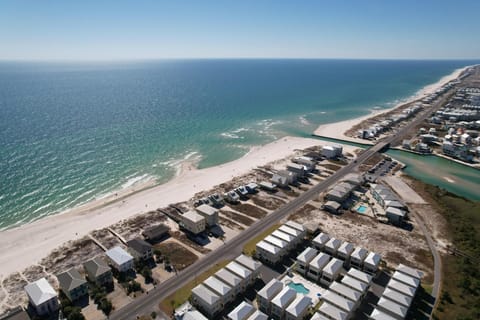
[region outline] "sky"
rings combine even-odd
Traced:
[[[284,1],[280,0],[192,1],[174,0],[170,1],[90,0],[75,1],[33,0],[0,0],[0,60],[116,60],[182,58],[345,58],[370,59],[480,59],[480,34],[480,0],[413,0],[392,1],[372,0]]]

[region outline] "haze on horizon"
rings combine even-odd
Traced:
[[[121,60],[177,58],[342,58],[365,59],[480,59],[480,40],[478,42],[480,1],[476,0],[444,1],[425,0],[387,1],[378,0],[364,1],[296,1],[282,2],[269,0],[261,1],[111,1],[7,0],[0,3],[0,60]]]

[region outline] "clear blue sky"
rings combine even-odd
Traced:
[[[314,58],[412,58],[429,59],[480,58],[480,0],[436,0],[386,0],[270,1],[265,0],[207,1],[144,1],[100,0],[94,1],[0,0],[0,59],[43,59],[103,60],[169,58],[231,58],[235,57]]]

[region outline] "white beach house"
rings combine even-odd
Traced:
[[[271,316],[276,319],[283,319],[287,308],[295,299],[296,297],[296,291],[292,289],[289,287],[284,287],[281,292],[277,295],[275,297],[272,301],[271,306],[272,304],[271,311]]]
[[[186,230],[194,234],[198,234],[204,231],[206,227],[206,221],[204,217],[195,211],[192,210],[185,213],[181,216],[181,226]]]
[[[51,314],[58,310],[59,308],[58,300],[56,291],[52,287],[44,277],[38,280],[25,286],[24,289],[28,297],[30,306],[31,306],[37,315],[42,316]]]
[[[303,295],[298,295],[294,301],[290,304],[286,310],[285,315],[285,319],[288,320],[303,320],[306,316],[312,303],[312,302],[311,298]]]
[[[324,267],[322,271],[322,275],[320,281],[325,285],[329,285],[338,278],[342,269],[343,263],[342,261],[336,258],[332,258],[325,267]]]
[[[312,243],[315,249],[323,251],[324,248],[326,243],[330,240],[330,236],[328,234],[321,232],[323,233],[318,234],[312,241]]]
[[[199,214],[205,218],[205,222],[207,226],[211,227],[217,225],[219,220],[219,215],[218,210],[211,206],[206,204],[203,204],[195,208],[198,214]]]
[[[319,281],[322,275],[322,271],[325,266],[327,265],[331,258],[331,256],[325,253],[321,252],[314,258],[313,258],[309,264],[307,274],[307,278],[309,278],[315,281]]]
[[[133,269],[134,265],[134,259],[132,255],[131,255],[126,251],[120,247],[116,246],[105,253],[112,266],[118,271],[121,272],[127,272]]]
[[[257,302],[260,310],[267,314],[271,314],[271,302],[276,295],[282,291],[283,287],[283,283],[277,279],[273,279],[265,285],[257,294]]]
[[[310,247],[307,247],[304,251],[297,256],[296,263],[296,271],[301,274],[305,276],[308,271],[308,267],[310,262],[317,256],[318,252],[314,249]]]
[[[214,317],[222,311],[223,307],[222,299],[215,293],[211,290],[206,287],[202,284],[201,284],[192,289],[191,300],[192,304],[196,307],[205,315],[210,319]]]

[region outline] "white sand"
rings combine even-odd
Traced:
[[[242,175],[259,166],[287,157],[297,149],[302,149],[321,144],[320,140],[292,137],[286,137],[261,147],[254,147],[250,152],[240,159],[221,165],[196,171],[192,166],[184,166],[183,171],[179,176],[164,184],[130,195],[124,199],[105,205],[106,199],[101,199],[61,214],[48,217],[13,229],[0,232],[0,278],[16,271],[20,271],[29,266],[38,262],[55,248],[70,240],[81,238],[92,230],[103,228],[129,217],[174,203],[188,200],[198,192],[209,189],[236,176]]]
[[[433,93],[447,83],[458,78],[461,73],[468,68],[468,66],[456,70],[450,74],[441,78],[438,82],[426,86],[417,92],[415,95],[391,108],[386,109],[374,110],[369,114],[358,118],[333,123],[323,124],[318,127],[314,132],[315,135],[323,136],[333,138],[349,141],[367,144],[373,144],[372,142],[367,140],[346,136],[344,133],[354,126],[369,118],[388,112],[401,106],[416,100],[421,99]]]

